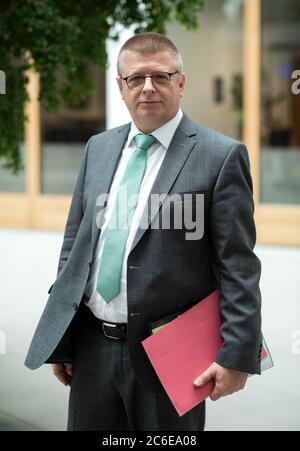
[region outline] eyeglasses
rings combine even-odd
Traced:
[[[126,77],[121,77],[121,79],[126,81],[127,85],[130,90],[137,91],[143,88],[146,78],[151,78],[152,82],[155,87],[163,87],[169,85],[172,75],[174,75],[179,72],[177,71],[176,71],[172,73],[164,72],[158,72],[152,75],[143,76],[141,75],[134,75]]]

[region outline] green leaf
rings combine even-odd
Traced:
[[[189,29],[195,29],[199,24],[199,15],[203,8],[203,0],[86,0],[70,0],[66,1],[56,0],[0,0],[0,69],[6,72],[6,95],[0,95],[0,155],[5,157],[7,167],[17,173],[22,167],[19,149],[19,145],[23,138],[25,119],[24,108],[27,101],[26,87],[27,81],[25,72],[30,66],[40,73],[40,98],[43,108],[49,111],[54,111],[64,102],[73,107],[81,105],[93,89],[88,74],[88,67],[95,64],[105,69],[107,62],[105,45],[107,38],[118,39],[118,27],[133,27],[135,33],[146,31],[156,31],[164,33],[168,21],[177,20]],[[25,60],[24,55],[32,55],[33,63]],[[62,85],[58,74],[62,75],[64,80]]]

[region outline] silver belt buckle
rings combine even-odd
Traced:
[[[116,327],[116,325],[111,324],[104,322],[103,321],[102,326],[103,332],[105,337],[117,340],[119,340],[119,338],[118,337],[114,337],[107,334],[105,330],[105,327],[104,326],[112,327]]]

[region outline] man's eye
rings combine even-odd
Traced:
[[[127,80],[130,82],[134,82],[133,83],[137,82],[141,82],[143,79],[143,77],[141,76],[133,76],[135,77],[131,77]]]
[[[168,75],[166,74],[155,74],[155,78],[158,79],[162,80],[166,80],[168,79]]]

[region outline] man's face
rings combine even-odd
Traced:
[[[180,106],[180,98],[183,94],[185,81],[185,74],[176,74],[170,77],[170,82],[165,85],[155,84],[151,78],[146,78],[144,85],[137,90],[130,89],[125,81],[118,77],[117,80],[121,95],[128,109],[133,120],[139,129],[145,133],[150,133],[172,119],[176,114]],[[171,53],[166,50],[158,53],[144,55],[126,50],[122,56],[121,78],[139,75],[146,76],[164,72],[171,73],[175,73],[174,61]]]

